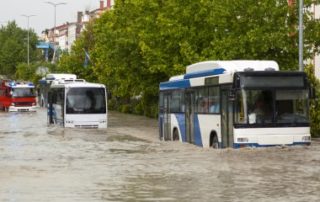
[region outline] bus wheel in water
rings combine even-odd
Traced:
[[[217,137],[216,133],[211,133],[210,138],[210,147],[214,149],[218,149],[219,147],[218,137]]]
[[[177,129],[175,128],[173,131],[173,139],[172,137],[173,141],[178,141],[179,139],[179,134]]]

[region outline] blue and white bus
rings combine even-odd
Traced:
[[[51,83],[48,95],[48,123],[65,127],[72,128],[107,128],[107,96],[106,89],[105,85],[101,84],[93,83],[89,83],[82,79],[68,80],[63,79],[61,80],[55,80]]]
[[[219,148],[262,147],[280,145],[310,145],[311,139],[309,121],[309,107],[308,103],[310,94],[306,73],[300,72],[287,72],[279,71],[278,64],[274,61],[256,61],[241,60],[237,61],[209,61],[193,64],[187,67],[186,74],[172,77],[169,81],[160,83],[159,108],[159,126],[160,140],[178,140],[182,142],[188,142],[206,148]]]

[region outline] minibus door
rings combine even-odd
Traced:
[[[230,88],[224,87],[222,87],[221,90],[221,130],[222,144],[220,145],[222,148],[233,147],[233,101],[232,102],[229,98]]]
[[[194,107],[194,92],[192,91],[187,91],[185,95],[185,113],[186,131],[186,141],[190,143],[194,143]]]
[[[163,131],[162,129],[163,135],[163,139],[166,140],[171,140],[171,121],[170,110],[170,106],[171,94],[167,94],[169,93],[165,94],[164,93],[163,102],[164,100],[163,111]]]

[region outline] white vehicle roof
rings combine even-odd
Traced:
[[[91,83],[84,81],[86,80],[80,79],[76,79],[78,80],[58,80],[54,81],[51,85],[51,88],[79,88],[83,87],[96,88],[105,88],[105,85],[103,84],[95,83]]]
[[[184,79],[184,75],[176,75],[178,76],[174,76],[170,77],[169,81],[178,80]]]
[[[10,87],[15,88],[35,88],[35,86],[30,84],[17,84],[13,86]]]
[[[68,80],[70,79],[71,80],[77,79],[77,76],[74,74],[47,74],[45,79],[48,80],[59,80],[63,79]]]
[[[21,82],[11,81],[7,81],[6,80],[5,85],[12,88],[35,88],[34,84],[31,82]]]
[[[191,73],[201,71],[217,69],[221,68],[225,69],[225,73],[231,73],[245,71],[245,70],[262,71],[271,70],[278,71],[279,69],[277,62],[269,60],[231,60],[229,61],[209,61],[201,62],[189,65],[186,69],[186,73]]]

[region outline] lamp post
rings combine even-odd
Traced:
[[[299,71],[303,71],[304,70],[303,63],[303,0],[299,0]]]
[[[53,35],[53,39],[54,47],[53,45],[54,49],[54,54],[52,62],[54,61],[55,54],[56,50],[55,41],[55,36],[56,20],[56,10],[57,6],[61,5],[65,5],[66,3],[64,2],[56,3],[48,1],[44,3],[46,3],[52,5],[54,8],[54,22]]]
[[[29,68],[30,58],[30,33],[29,24],[29,20],[30,18],[36,16],[34,15],[22,15],[22,16],[27,18],[27,29],[28,33],[27,42],[27,62]]]

